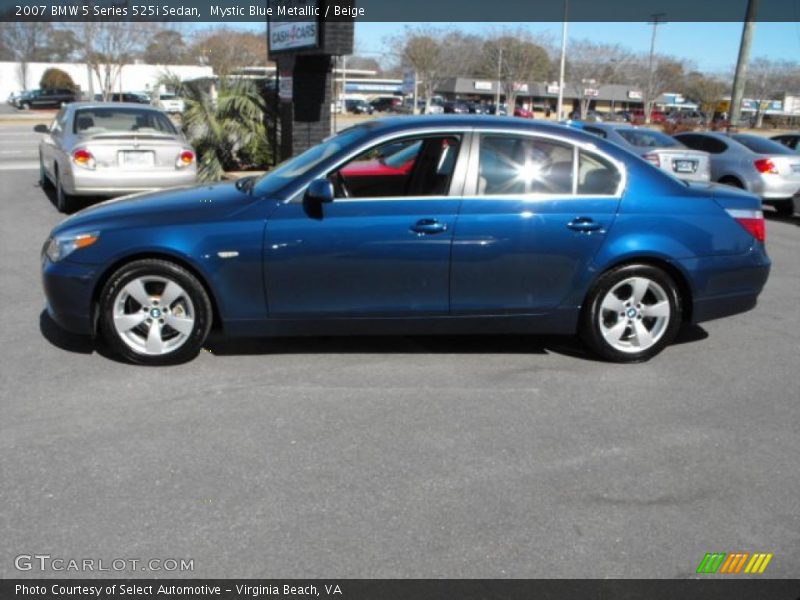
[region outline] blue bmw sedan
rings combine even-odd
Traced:
[[[753,309],[770,271],[760,199],[731,187],[682,182],[622,148],[573,128],[509,118],[469,116],[380,118],[351,128],[283,164],[264,177],[124,197],[84,209],[54,228],[43,247],[42,266],[48,313],[62,327],[81,334],[101,335],[114,350],[132,362],[153,365],[185,361],[197,355],[212,327],[230,336],[481,333],[578,333],[593,351],[609,361],[630,362],[650,359],[672,341],[681,326]]]

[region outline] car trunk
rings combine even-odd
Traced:
[[[108,136],[98,135],[85,138],[75,147],[84,149],[91,153],[94,158],[97,169],[140,170],[156,170],[175,169],[177,160],[186,146],[173,136],[154,134],[122,134],[117,133]]]
[[[663,148],[651,152],[648,154],[656,154],[659,159],[659,165],[661,169],[670,173],[682,179],[694,181],[709,181],[710,177],[710,162],[709,155],[704,152],[680,148]]]

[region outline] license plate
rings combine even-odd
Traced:
[[[120,154],[120,163],[122,167],[134,167],[138,168],[154,166],[154,154],[150,151],[122,151]]]
[[[673,163],[673,168],[675,172],[682,173],[694,173],[697,168],[697,161],[689,160],[674,160]]]

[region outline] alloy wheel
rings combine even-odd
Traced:
[[[671,316],[669,297],[663,287],[658,283],[646,277],[637,276],[625,279],[613,286],[603,298],[598,315],[600,331],[607,344],[619,351],[627,353],[639,353],[651,347],[658,342],[667,330]]]

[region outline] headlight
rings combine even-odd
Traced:
[[[63,236],[57,236],[53,237],[48,241],[45,252],[49,259],[53,262],[58,262],[76,250],[87,247],[95,243],[99,238],[99,232],[92,232]]]

